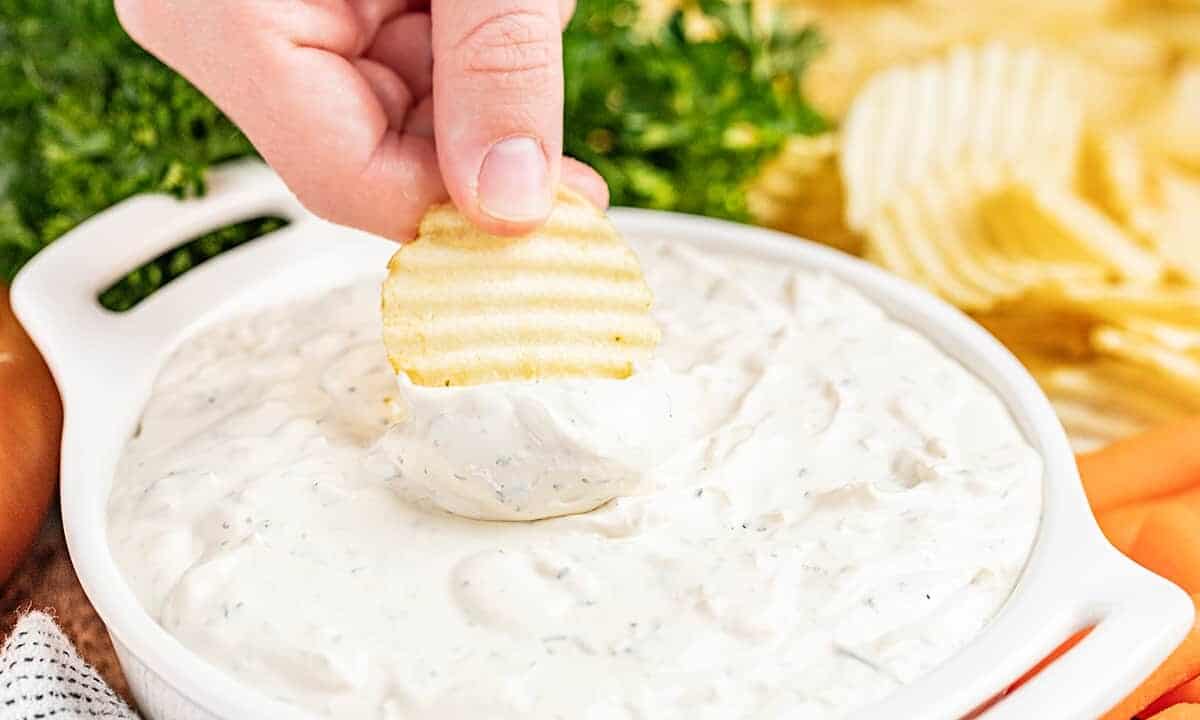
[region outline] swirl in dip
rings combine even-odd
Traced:
[[[146,610],[185,645],[228,673],[280,699],[329,717],[461,720],[523,718],[634,719],[837,718],[880,698],[944,661],[979,632],[1013,589],[1035,536],[1040,510],[1041,464],[993,392],[936,347],[833,278],[740,257],[633,239],[654,290],[664,335],[657,367],[626,381],[583,382],[569,398],[554,382],[424,398],[396,382],[379,340],[378,279],[211,328],[185,344],[166,365],[120,463],[109,506],[109,540],[120,567]],[[512,467],[536,468],[556,457],[597,462],[584,482],[552,491]],[[466,478],[461,486],[424,480],[426,470]],[[597,491],[590,481],[605,476],[617,484]],[[530,406],[553,417],[522,415]],[[517,424],[477,418],[521,418]]]

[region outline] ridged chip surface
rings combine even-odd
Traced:
[[[842,132],[841,171],[847,199],[846,218],[850,229],[864,231],[891,200],[939,166],[984,165],[1021,177],[1035,177],[1044,182],[1068,182],[1073,172],[1081,134],[1082,110],[1071,92],[1074,86],[1073,69],[1042,50],[994,44],[956,48],[947,55],[917,64],[895,67],[874,77],[854,100]]]
[[[632,374],[636,362],[649,356],[660,339],[660,329],[650,315],[652,298],[637,257],[599,210],[574,192],[562,188],[548,222],[534,233],[515,238],[489,235],[475,227],[451,205],[435,206],[422,220],[416,241],[402,246],[391,259],[382,297],[384,340],[393,368],[423,386],[463,386],[489,382],[571,377],[624,378]]]

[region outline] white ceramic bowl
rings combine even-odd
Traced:
[[[61,390],[65,412],[61,473],[62,508],[69,550],[84,589],[107,626],[135,696],[144,713],[155,720],[235,720],[308,716],[256,692],[252,678],[232,679],[187,650],[144,612],[112,560],[106,537],[106,504],[117,460],[138,419],[158,370],[178,343],[204,325],[257,306],[332,287],[381,269],[395,246],[378,239],[316,220],[302,209],[276,176],[258,163],[239,163],[214,172],[206,198],[183,202],[162,196],[135,197],[84,223],[34,258],[11,288],[14,309],[46,357]],[[611,217],[626,235],[650,235],[704,247],[739,247],[771,261],[834,274],[877,302],[896,318],[922,332],[995,389],[1045,463],[1044,510],[1036,544],[1016,590],[997,617],[971,644],[938,669],[852,717],[856,719],[981,717],[994,720],[1095,718],[1141,681],[1179,642],[1193,621],[1192,603],[1182,591],[1126,559],[1104,540],[1089,511],[1065,434],[1039,388],[1010,354],[968,318],[928,294],[853,258],[786,235],[702,218],[644,211],[614,210]],[[176,281],[129,313],[111,314],[97,305],[96,294],[130,269],[195,235],[267,212],[289,217],[291,226],[213,260]],[[1016,692],[1003,694],[1013,681],[1073,633],[1092,624],[1097,626],[1080,644]]]

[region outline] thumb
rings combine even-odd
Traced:
[[[449,195],[464,214],[482,229],[499,234],[517,234],[540,226],[549,213],[560,174],[562,147],[563,85],[560,0],[435,0],[431,3],[434,65],[434,126],[440,168]]]

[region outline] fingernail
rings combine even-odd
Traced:
[[[538,142],[530,137],[512,137],[497,142],[486,155],[479,174],[478,195],[482,212],[498,220],[513,222],[525,222],[542,219],[549,213],[552,202],[546,159]]]

